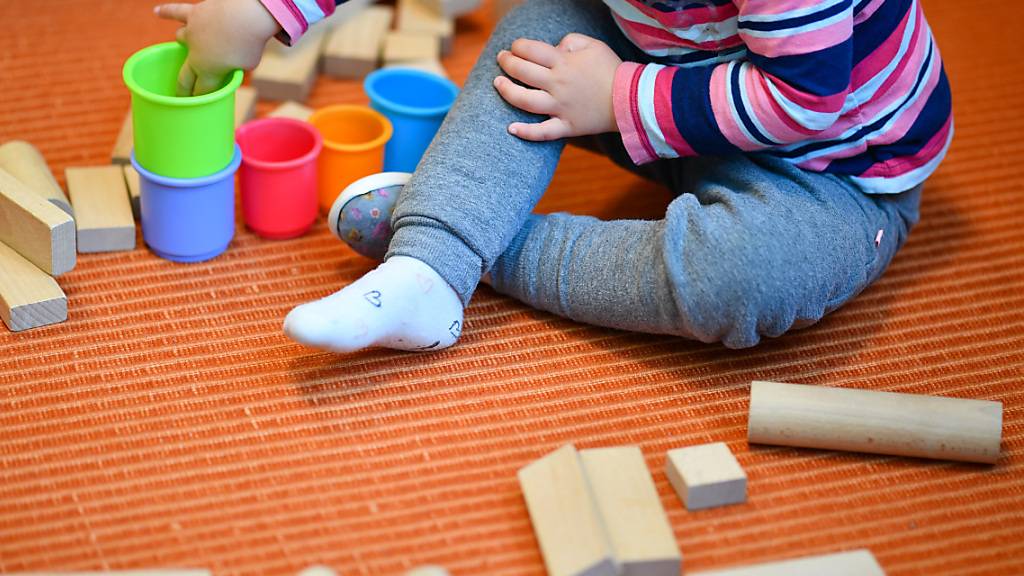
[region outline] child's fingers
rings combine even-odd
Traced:
[[[555,47],[546,43],[525,38],[521,38],[514,41],[511,46],[511,51],[514,55],[547,68],[551,68],[563,58],[563,53]]]
[[[187,27],[183,26],[176,31],[176,40],[180,43],[187,44]]]
[[[495,80],[494,84],[502,98],[515,107],[534,114],[551,115],[557,108],[557,103],[547,91],[530,89],[516,84],[507,78],[498,76]]]
[[[176,20],[183,23],[187,23],[194,6],[192,4],[180,3],[171,3],[157,6],[153,11],[157,16],[165,19]]]
[[[558,45],[559,49],[569,52],[575,52],[586,48],[597,40],[579,33],[570,33],[563,38]]]
[[[224,77],[223,75],[219,75],[200,72],[197,76],[193,91],[193,95],[198,96],[214,92],[218,90],[223,85]]]
[[[546,141],[555,140],[571,136],[569,127],[565,122],[558,118],[552,118],[543,122],[534,124],[522,123],[514,123],[510,125],[508,129],[509,133],[525,140],[534,141]]]
[[[187,60],[183,65],[178,76],[176,93],[178,97],[192,96],[196,80],[196,74]]]
[[[504,50],[498,53],[498,62],[500,67],[510,76],[526,84],[537,88],[546,89],[548,88],[551,75],[550,69],[539,65],[514,55],[510,52]]]

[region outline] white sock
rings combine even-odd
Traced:
[[[430,266],[414,257],[394,256],[347,287],[327,297],[298,306],[287,315],[283,330],[291,338],[303,344],[336,352],[350,352],[373,346],[378,346],[407,351],[431,351],[447,348],[456,342],[461,333],[463,318],[463,306],[456,292]]]

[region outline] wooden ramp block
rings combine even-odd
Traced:
[[[853,551],[829,554],[729,569],[706,571],[692,574],[692,576],[886,576],[884,572],[871,552],[865,548]]]
[[[258,92],[253,87],[243,86],[237,89],[235,96],[235,127],[237,128],[254,117],[256,104],[258,97]]]
[[[3,243],[0,243],[0,316],[9,329],[15,332],[65,321],[67,317],[67,298],[53,278]]]
[[[569,444],[518,470],[518,478],[549,576],[616,576],[618,572],[608,535],[602,523],[578,453],[573,445]]]
[[[293,101],[287,101],[268,114],[267,117],[280,117],[291,118],[303,121],[307,121],[314,111],[310,108]]]
[[[689,511],[745,502],[746,498],[747,476],[725,443],[720,442],[677,449],[667,452],[666,473],[670,482]]]
[[[0,168],[0,240],[48,274],[57,276],[72,269],[76,261],[75,221],[70,215],[30,190],[19,180],[4,170]]]
[[[118,136],[111,154],[111,162],[115,164],[130,164],[130,157],[133,145],[133,132],[132,115],[131,110],[129,110],[122,123]]]
[[[331,32],[325,44],[324,53],[324,72],[330,76],[344,78],[360,78],[375,70],[379,62],[384,38],[391,26],[395,10],[389,6],[372,6],[358,13]]]
[[[136,232],[124,171],[119,165],[82,168],[68,168],[65,173],[69,191],[76,214],[79,253],[90,253],[131,250],[135,248]]]
[[[1003,406],[1000,402],[852,389],[755,381],[752,385],[748,427],[748,442],[812,448],[854,451],[891,455],[987,463],[994,463],[1000,457]]]
[[[141,216],[141,188],[140,175],[131,164],[123,166],[125,180],[128,191],[132,211],[134,219],[138,220]]]
[[[430,34],[403,32],[389,32],[385,39],[383,54],[385,64],[396,64],[429,60],[440,60],[439,50],[440,46],[438,37]]]
[[[436,36],[440,42],[440,51],[443,56],[450,53],[454,37],[454,21],[445,15],[427,0],[398,0],[397,30],[403,32]]]
[[[5,143],[0,148],[0,167],[19,180],[30,190],[37,193],[50,202],[73,217],[73,210],[64,192],[54,177],[41,153],[31,144],[24,141],[16,140]]]
[[[600,515],[609,536],[612,548],[622,576],[678,576],[681,570],[682,560],[674,535],[641,451],[637,446],[618,447],[582,450],[580,457]]]

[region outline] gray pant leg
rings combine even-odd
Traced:
[[[917,220],[920,188],[897,195],[866,195],[839,178],[805,172],[770,156],[756,155],[725,159],[701,158],[673,162],[681,194],[669,206],[663,221],[601,221],[594,218],[559,214],[531,217],[491,271],[493,287],[535,307],[586,323],[635,331],[677,335],[736,348],[752,346],[765,336],[775,337],[792,328],[811,324],[849,300],[881,275]],[[876,247],[878,230],[884,231]]]
[[[387,256],[402,255],[418,258],[433,267],[467,303],[480,279],[515,236],[552,179],[564,142],[533,143],[508,135],[507,126],[514,121],[538,122],[544,118],[521,111],[505,103],[493,86],[493,79],[502,73],[495,59],[500,49],[508,49],[514,39],[526,37],[557,44],[570,31],[586,34],[620,47],[627,44],[610,17],[607,7],[597,0],[530,0],[509,13],[494,31],[454,105],[398,201],[392,220],[393,236]]]

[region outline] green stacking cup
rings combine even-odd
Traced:
[[[123,69],[123,80],[132,93],[132,111],[134,135],[134,150],[136,161],[148,171],[166,177],[184,179],[207,177],[224,169],[232,162],[235,150],[234,131],[235,93],[244,78],[241,70],[234,71],[223,86],[214,92],[200,96],[176,97],[177,77],[188,53],[186,45],[175,42],[154,45],[140,50],[127,60]]]

